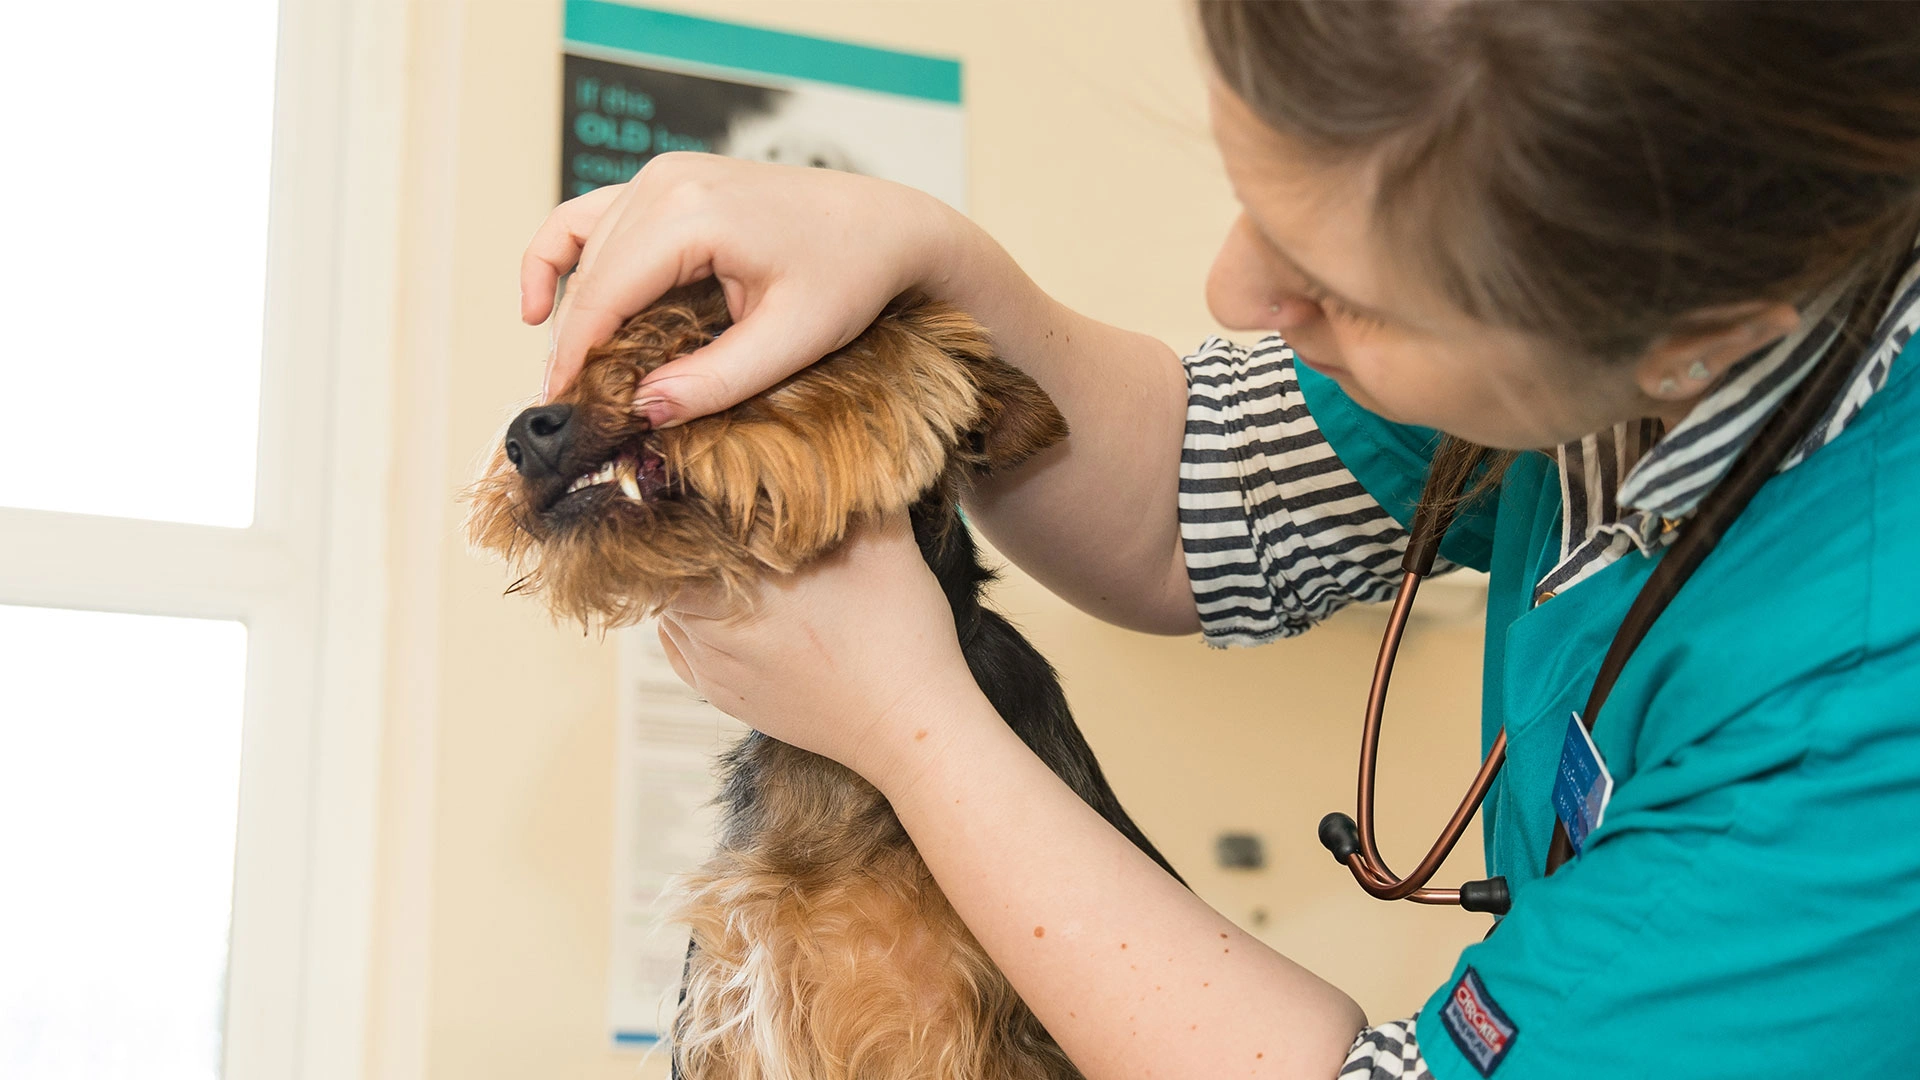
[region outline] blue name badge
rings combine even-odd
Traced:
[[[1552,800],[1557,817],[1565,827],[1576,855],[1582,851],[1587,837],[1601,826],[1606,805],[1612,794],[1613,780],[1588,732],[1576,712],[1570,719],[1552,792]]]

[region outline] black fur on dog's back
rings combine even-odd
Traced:
[[[1073,718],[1054,667],[1003,616],[982,604],[982,593],[997,575],[983,564],[970,530],[949,501],[936,494],[915,507],[910,516],[922,553],[948,597],[964,654],[975,680],[997,712],[1036,755],[1090,806],[1177,880],[1179,875],[1120,806],[1093,752]]]

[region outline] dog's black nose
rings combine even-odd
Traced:
[[[558,471],[562,455],[570,434],[569,422],[574,408],[569,405],[548,405],[526,409],[513,420],[507,431],[503,451],[522,476],[532,479],[541,479]]]

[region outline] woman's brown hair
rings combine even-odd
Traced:
[[[1715,329],[1714,314],[1754,300],[1801,304],[1850,276],[1863,286],[1847,325],[1857,341],[1881,313],[1872,305],[1920,229],[1920,12],[1901,4],[1834,2],[1421,2],[1417,0],[1198,0],[1199,22],[1217,74],[1263,121],[1330,163],[1364,163],[1378,171],[1376,220],[1421,275],[1464,312],[1484,322],[1526,332],[1567,354],[1601,362],[1636,358],[1663,335]],[[1456,447],[1442,454],[1453,464],[1475,451]]]

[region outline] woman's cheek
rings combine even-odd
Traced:
[[[1324,320],[1316,318],[1289,321],[1276,319],[1268,324],[1266,328],[1268,333],[1277,333],[1293,351],[1298,361],[1311,367],[1337,349],[1330,348]],[[1289,310],[1283,304],[1283,312]]]
[[[1307,366],[1334,381],[1351,398],[1367,410],[1390,420],[1400,421],[1397,414],[1406,395],[1393,365],[1384,362],[1375,351],[1364,346],[1349,346],[1330,350],[1327,360],[1317,362],[1314,358],[1303,355]]]
[[[1421,343],[1378,340],[1391,330],[1375,331],[1369,341],[1351,343],[1347,351],[1351,366],[1348,379],[1342,384],[1356,401],[1372,412],[1395,423],[1457,431],[1464,422],[1471,424],[1472,403],[1464,400],[1461,381],[1447,376],[1432,347]]]

